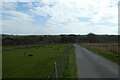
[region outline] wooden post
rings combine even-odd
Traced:
[[[57,78],[58,77],[57,72],[57,63],[55,61],[54,65],[55,63],[55,77]]]

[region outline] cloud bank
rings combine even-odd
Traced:
[[[24,2],[20,0],[12,0],[8,2],[9,1],[5,0],[4,1],[0,3],[3,6],[0,6],[1,12],[0,10],[0,14],[2,25],[2,33],[15,34],[41,34],[39,35],[50,34],[87,34],[91,32],[98,34],[118,34],[118,0],[86,0],[88,1],[82,0],[38,0],[35,1],[29,0],[25,2]]]

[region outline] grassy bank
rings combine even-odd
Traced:
[[[80,45],[83,47],[99,55],[101,55],[106,58],[118,64],[120,64],[119,60],[120,62],[120,55],[115,53],[104,51],[94,47],[95,48],[85,45]]]
[[[74,46],[73,46],[69,53],[70,54],[69,57],[68,61],[66,65],[65,70],[63,76],[63,78],[77,78],[77,74],[76,61],[75,54],[75,50]]]
[[[53,45],[49,45],[36,47],[16,49],[7,51],[4,51],[2,56],[3,60],[3,74],[2,72],[3,78],[47,78],[53,67],[53,65],[54,61],[58,59],[62,52],[63,54],[64,50],[65,49],[70,45],[68,44],[51,44]]]

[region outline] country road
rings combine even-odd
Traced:
[[[94,53],[86,49],[81,47],[78,45],[74,44],[76,52],[77,71],[79,72],[77,72],[78,74],[78,78],[118,78],[118,65],[105,58],[101,56],[97,55]]]

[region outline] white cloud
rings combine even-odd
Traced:
[[[57,22],[72,21],[77,21],[76,18],[77,17],[88,17],[92,19],[90,20],[96,23],[99,23],[100,22],[102,18],[106,17],[114,18],[114,21],[115,23],[117,19],[117,14],[118,16],[117,11],[118,13],[117,9],[117,5],[115,5],[117,2],[117,0],[116,1],[115,3],[114,0],[96,0],[90,1],[92,0],[87,1],[83,0],[67,0],[69,1],[62,0],[58,0],[60,1],[56,1],[56,5],[52,7],[53,8],[47,6],[41,7],[36,7],[34,10],[33,8],[33,12],[37,13],[35,14],[44,15],[49,14],[53,17],[48,21],[52,22],[57,21]],[[44,1],[43,2],[48,3],[50,2],[46,0],[42,0]],[[111,20],[109,18],[107,19]],[[109,7],[112,6],[114,7]],[[112,20],[113,22],[113,19],[111,19]]]
[[[29,22],[30,21],[34,21],[32,17],[33,16],[31,16],[28,14],[27,14],[13,10],[9,10],[7,11],[3,11],[3,13],[11,15],[10,17],[9,15],[8,19],[7,17],[8,21],[15,21],[15,22],[19,21],[23,22],[24,21]],[[4,21],[4,20],[3,19],[3,21]]]
[[[29,15],[24,13],[12,10],[8,10],[10,11],[5,12],[7,11],[3,12],[12,16],[7,17],[7,19],[3,19],[2,23],[4,23],[2,25],[3,33],[11,33],[15,34],[22,33],[24,34],[25,32],[26,31],[30,29],[30,26],[35,26],[31,23],[35,20],[32,18],[33,17]],[[24,32],[22,32],[23,30]]]
[[[17,3],[13,2],[3,2],[2,4],[2,8],[5,9],[12,9],[12,10],[16,9],[17,5]]]
[[[9,20],[13,21],[15,22],[12,22],[8,21],[7,23],[11,25],[5,25],[7,26],[5,27],[12,25],[17,26],[18,22],[24,22],[20,25],[23,26],[24,26],[19,29],[21,33],[26,33],[27,35],[27,32],[25,32],[25,28],[28,32],[29,35],[30,32],[36,34],[45,34],[49,33],[53,34],[68,33],[87,33],[91,32],[108,34],[117,34],[118,26],[117,27],[118,21],[118,8],[117,6],[118,0],[86,0],[88,1],[82,0],[39,0],[35,7],[32,3],[33,1],[34,0],[29,0],[32,2],[25,5],[30,8],[30,12],[27,14],[13,10],[12,10],[6,13],[10,14],[15,16],[13,17],[9,17]],[[41,16],[47,16],[49,15],[50,17],[47,22],[47,26],[42,27],[42,28],[37,25],[35,26],[37,27],[31,27],[36,23],[28,23],[35,20],[32,18],[36,15]],[[82,21],[81,23],[80,21],[83,19],[79,17],[88,17],[86,18],[90,19],[86,22]],[[108,24],[109,23],[112,25],[105,25]],[[17,29],[17,27],[12,28],[15,29]],[[80,20],[78,20],[78,18],[82,19]],[[16,1],[20,1],[22,0],[18,0]],[[43,6],[40,5],[44,4],[43,5]],[[12,7],[15,8],[15,6]],[[102,23],[107,23],[105,24]],[[11,28],[13,27],[8,27]]]
[[[2,8],[2,3],[0,1],[0,11]]]
[[[0,0],[0,2],[39,2],[41,0]]]

